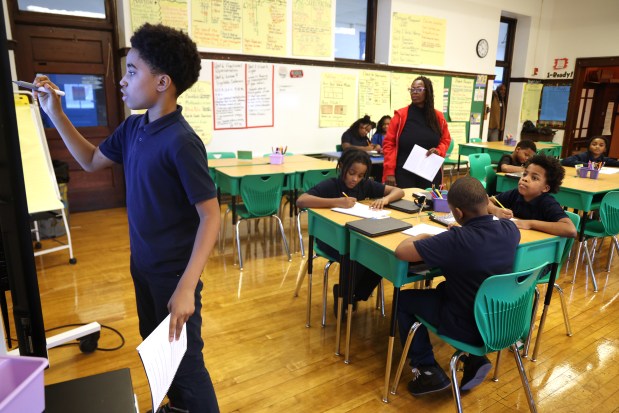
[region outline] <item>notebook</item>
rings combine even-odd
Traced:
[[[370,237],[374,237],[402,231],[412,227],[412,225],[406,222],[389,217],[390,218],[378,219],[364,219],[348,222],[345,226],[352,230],[353,230]]]
[[[408,200],[401,199],[391,203],[389,203],[386,207],[399,211],[412,214],[419,211],[420,207],[413,202]]]

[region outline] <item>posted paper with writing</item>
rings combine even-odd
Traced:
[[[148,379],[153,407],[153,411],[157,411],[170,386],[183,357],[187,349],[187,340],[186,325],[183,326],[179,339],[170,343],[168,338],[170,319],[170,314],[137,348],[138,352],[140,356]]]
[[[426,156],[427,150],[418,145],[415,145],[412,150],[403,167],[405,169],[429,181],[432,181],[441,167],[445,159],[435,154],[431,154],[430,156]]]

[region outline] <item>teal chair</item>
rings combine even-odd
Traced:
[[[619,242],[617,238],[619,234],[619,191],[611,191],[604,196],[601,202],[599,210],[600,220],[588,220],[585,222],[583,247],[584,247],[584,258],[586,258],[587,268],[593,283],[594,289],[594,293],[598,291],[597,283],[593,269],[593,261],[595,257],[595,249],[597,245],[597,239],[607,237],[611,237],[611,245],[609,253],[609,258],[607,268],[609,272],[613,255],[613,247],[619,251]],[[588,248],[588,239],[595,238],[591,252]],[[577,260],[580,259],[580,246],[578,250]],[[576,272],[575,270],[572,282],[575,281]]]
[[[496,194],[496,190],[497,180],[495,167],[492,165],[487,165],[485,168],[485,177],[486,191],[489,196],[492,196]]]
[[[341,144],[336,144],[336,148],[334,149],[338,152],[342,152],[343,151],[342,146]]]
[[[243,263],[240,243],[239,226],[242,221],[252,220],[267,217],[271,217],[277,221],[282,238],[283,244],[289,261],[291,261],[291,257],[283,226],[281,220],[277,215],[282,195],[282,189],[284,181],[284,173],[264,175],[249,175],[242,178],[240,184],[240,192],[243,204],[237,206],[237,212],[239,219],[235,226],[236,243],[240,270],[243,270]]]
[[[508,347],[512,349],[526,395],[530,410],[535,413],[536,408],[525,371],[522,364],[522,360],[516,344],[522,337],[526,337],[530,329],[534,290],[541,271],[548,264],[543,264],[535,268],[509,274],[495,275],[488,278],[482,283],[476,295],[474,306],[474,312],[476,323],[483,340],[483,346],[474,346],[437,333],[437,327],[418,317],[419,321],[414,323],[409,332],[395,377],[391,393],[395,394],[411,342],[418,328],[423,325],[441,339],[457,349],[451,358],[450,365],[453,395],[456,405],[457,412],[462,412],[462,405],[457,376],[457,366],[460,359],[463,355],[470,354],[481,356],[496,352]]]
[[[482,142],[482,139],[480,138],[470,138],[469,143],[478,143]]]
[[[468,156],[469,157],[470,171],[470,176],[471,176],[479,180],[486,189],[486,166],[491,165],[491,158],[489,154],[485,153],[476,153]]]
[[[553,287],[559,295],[562,309],[567,336],[572,336],[572,332],[567,309],[567,305],[562,288],[555,282]],[[575,240],[574,238],[567,238],[562,255],[557,270],[557,280],[559,276],[562,268],[565,263],[566,263]],[[538,288],[535,289],[535,300],[533,310],[532,323],[534,323],[539,305],[540,292]],[[536,361],[539,348],[538,348],[542,331],[543,324],[540,323],[537,334],[538,338],[531,360]],[[566,213],[576,228],[579,228],[580,222],[580,216],[567,210]],[[524,350],[523,356],[527,357],[532,335],[532,329],[531,329],[527,338]],[[548,284],[550,280],[550,272],[548,272],[538,280],[537,284]],[[545,315],[541,315],[544,319]]]
[[[233,152],[207,152],[207,159],[229,159],[236,158],[236,154]]]
[[[450,143],[450,145],[446,153],[445,159],[443,165],[446,166],[451,166],[450,171],[449,169],[450,177],[450,187],[453,181],[453,173],[454,169],[456,169],[458,165],[458,160],[452,159],[450,157],[453,151],[455,144],[453,138]],[[468,166],[468,161],[466,160],[461,160],[460,162],[461,166],[463,164]]]

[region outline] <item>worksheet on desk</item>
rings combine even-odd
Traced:
[[[389,216],[390,212],[383,209],[373,209],[369,207],[369,205],[362,204],[357,202],[353,207],[349,208],[332,208],[332,210],[338,212],[360,217],[363,218],[385,218]]]
[[[418,145],[415,144],[403,167],[405,169],[429,181],[432,181],[441,167],[445,159],[439,156],[440,155],[432,154],[426,157],[427,150]]]
[[[187,348],[187,340],[186,325],[183,326],[179,339],[169,342],[169,334],[170,314],[162,322],[137,348],[138,352],[140,356],[148,379],[153,407],[152,412],[156,411],[164,398],[170,386]]]

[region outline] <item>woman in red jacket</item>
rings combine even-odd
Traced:
[[[427,150],[427,156],[433,153],[445,157],[451,140],[446,121],[441,111],[434,110],[434,96],[432,82],[424,76],[419,76],[413,82],[409,90],[411,97],[411,105],[395,111],[383,143],[384,161],[383,180],[386,184],[403,188],[415,187],[420,188],[428,188],[431,184],[440,185],[442,181],[442,171],[439,171],[431,182],[404,169],[403,166],[414,146],[418,145]]]

